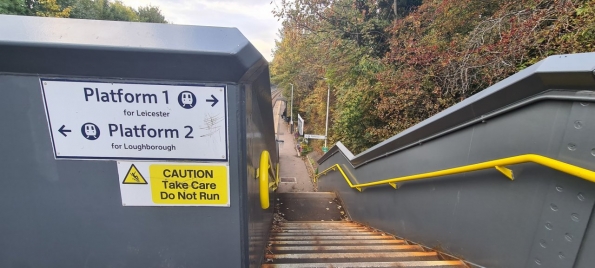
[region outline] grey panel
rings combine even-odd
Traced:
[[[265,150],[269,151],[272,161],[275,166],[278,161],[278,157],[277,148],[274,135],[273,120],[271,105],[271,95],[268,69],[261,69],[259,73],[250,74],[255,77],[252,83],[243,85],[241,91],[245,100],[245,118],[246,132],[245,130],[246,149],[237,152],[246,152],[246,171],[245,182],[247,191],[246,192],[245,207],[241,210],[245,215],[248,226],[248,243],[249,267],[260,267],[263,260],[266,246],[268,240],[270,228],[272,224],[272,215],[276,200],[273,192],[271,192],[269,197],[270,207],[264,211],[261,207],[260,200],[259,180],[256,177],[256,171],[259,166],[261,153]]]
[[[0,99],[0,121],[5,126],[0,129],[0,148],[5,155],[0,182],[0,238],[0,267],[242,267],[259,266],[271,221],[271,209],[263,211],[260,207],[254,170],[260,151],[267,149],[276,157],[272,115],[268,63],[237,29],[227,28],[10,16],[0,15],[0,53],[3,57],[0,66],[0,89],[4,97]],[[228,114],[230,189],[230,207],[122,207],[116,163],[107,161],[56,161],[53,156],[39,84],[40,76],[49,76],[126,82],[207,84],[211,82],[226,83],[228,90]]]
[[[511,181],[494,169],[413,182],[402,183],[400,189],[396,190],[387,185],[367,188],[361,193],[349,188],[336,171],[320,178],[319,187],[320,191],[337,191],[349,213],[354,219],[405,238],[446,252],[485,267],[530,267],[531,262],[539,257],[543,267],[572,267],[578,251],[592,209],[595,184],[536,164],[528,164],[509,166],[514,172],[515,180]],[[594,169],[595,157],[586,149],[577,149],[569,155],[565,139],[572,139],[586,148],[595,146],[591,128],[595,126],[595,110],[585,111],[594,107],[568,101],[542,101],[465,128],[354,169],[349,160],[341,153],[334,154],[320,165],[321,169],[337,163],[357,178],[360,183],[453,167],[522,154],[535,153],[555,158],[564,157],[565,162]],[[536,250],[542,240],[552,241],[546,251]],[[567,190],[564,195],[551,192],[562,183]],[[554,232],[542,230],[547,221],[556,225]],[[566,233],[571,233],[574,243],[564,242]],[[551,204],[556,204],[559,209],[551,214]],[[574,127],[577,119],[583,123],[580,129]],[[577,198],[579,191],[585,197],[582,202]],[[583,243],[589,245],[589,236],[585,236]],[[590,258],[583,254],[583,259]]]
[[[0,128],[1,149],[4,154],[0,184],[0,210],[3,219],[0,224],[0,267],[186,267],[199,265],[203,267],[239,267],[241,263],[241,248],[237,246],[240,239],[239,194],[241,187],[234,171],[239,169],[238,158],[230,158],[231,191],[231,208],[199,207],[122,207],[116,163],[105,161],[56,161],[51,154],[51,145],[39,85],[39,78],[31,76],[0,76],[0,87],[4,97],[0,99],[0,121],[5,127]],[[230,124],[230,131],[238,131],[236,127]]]
[[[36,73],[58,75],[120,78],[186,80],[209,82],[238,82],[253,65],[267,63],[253,45],[235,28],[202,27],[165,24],[118,22],[0,15],[0,52],[3,56],[0,66],[0,72],[21,73]]]

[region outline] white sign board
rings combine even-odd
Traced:
[[[137,159],[170,160],[174,159],[210,161],[227,161],[227,135],[226,86],[175,85],[151,84],[115,83],[41,79],[42,91],[56,159]]]
[[[322,140],[326,139],[326,136],[322,135],[309,134],[306,134],[303,136],[307,139],[320,139]]]
[[[298,113],[298,133],[301,135],[303,135],[304,123],[304,121],[300,115]]]
[[[118,162],[119,181],[123,206],[216,206],[229,207],[229,171],[227,164],[212,164],[185,162],[180,163],[170,162]]]

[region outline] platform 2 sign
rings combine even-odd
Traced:
[[[55,157],[59,159],[110,159],[175,160],[227,161],[227,135],[226,90],[225,86],[179,85],[96,82],[86,81],[72,81],[40,79]]]
[[[118,162],[119,181],[123,206],[218,206],[229,207],[229,174],[227,165],[160,162]]]

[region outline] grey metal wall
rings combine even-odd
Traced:
[[[385,186],[367,188],[361,193],[348,187],[338,173],[330,173],[319,180],[319,189],[338,192],[353,219],[459,257],[484,267],[593,267],[592,252],[595,248],[595,238],[591,214],[595,200],[595,184],[536,164],[509,165],[514,172],[515,180],[511,181],[495,169],[450,176],[415,182],[405,182],[398,190]],[[506,157],[530,153],[539,154],[595,171],[595,99],[593,93],[576,90],[572,85],[568,91],[552,94],[545,89],[535,93],[557,95],[559,99],[535,96],[538,100],[492,117],[466,113],[466,118],[459,118],[463,123],[477,119],[477,123],[456,129],[461,122],[439,122],[449,114],[443,114],[413,128],[413,132],[428,125],[443,124],[426,136],[418,135],[416,141],[453,129],[453,131],[438,137],[409,145],[405,143],[405,148],[377,146],[355,157],[339,147],[333,148],[321,164],[321,169],[338,163],[360,183],[432,171]],[[483,100],[504,103],[500,108],[505,109],[527,99],[512,97],[508,100],[496,99],[497,94],[483,93]],[[558,62],[560,69],[566,68],[575,75],[582,72],[584,85],[595,83],[590,70],[580,72]],[[390,156],[365,160],[366,155],[381,155],[371,150],[384,150]],[[535,79],[534,73],[525,73],[519,81],[514,81],[508,85],[523,83],[522,79]],[[476,99],[458,105],[461,110],[472,106]],[[382,144],[399,143],[398,136]],[[507,89],[500,84],[495,92]],[[592,60],[594,55],[586,55]]]
[[[0,91],[3,96],[0,100],[0,147],[2,154],[0,186],[0,267],[246,267],[250,265],[250,247],[253,253],[252,265],[257,262],[258,252],[267,233],[262,231],[271,221],[270,214],[251,209],[258,198],[247,187],[253,187],[249,171],[253,166],[251,157],[262,148],[270,148],[274,138],[265,145],[263,139],[270,139],[273,130],[266,131],[267,124],[273,125],[270,107],[258,122],[253,123],[244,116],[267,101],[268,65],[260,54],[237,29],[222,28],[8,16],[0,16]],[[54,77],[106,79],[121,82],[162,83],[209,83],[228,84],[230,207],[122,207],[116,162],[54,160],[40,87],[39,77]],[[246,138],[246,127],[250,124],[261,136]],[[247,97],[258,106],[246,106]],[[246,154],[247,147],[254,151]],[[270,88],[268,98],[270,106]]]
[[[249,252],[250,267],[260,267],[268,240],[270,228],[272,224],[273,210],[275,203],[274,192],[270,192],[269,201],[271,206],[267,209],[263,210],[260,203],[260,198],[259,181],[256,177],[256,172],[260,162],[261,154],[265,149],[269,152],[274,164],[278,163],[278,155],[275,141],[273,123],[271,104],[271,94],[268,67],[260,72],[254,82],[245,86],[242,91],[245,95],[246,144],[246,159],[247,167],[245,179],[247,194],[246,207],[242,210],[248,218],[249,238],[248,252]]]

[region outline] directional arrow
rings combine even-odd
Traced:
[[[217,104],[219,100],[213,95],[211,95],[212,99],[207,99],[206,102],[212,102],[211,107],[213,107]]]
[[[65,126],[66,125],[62,125],[60,129],[58,131],[63,135],[66,137],[67,137],[66,133],[71,132],[71,130],[65,129],[64,130]]]

